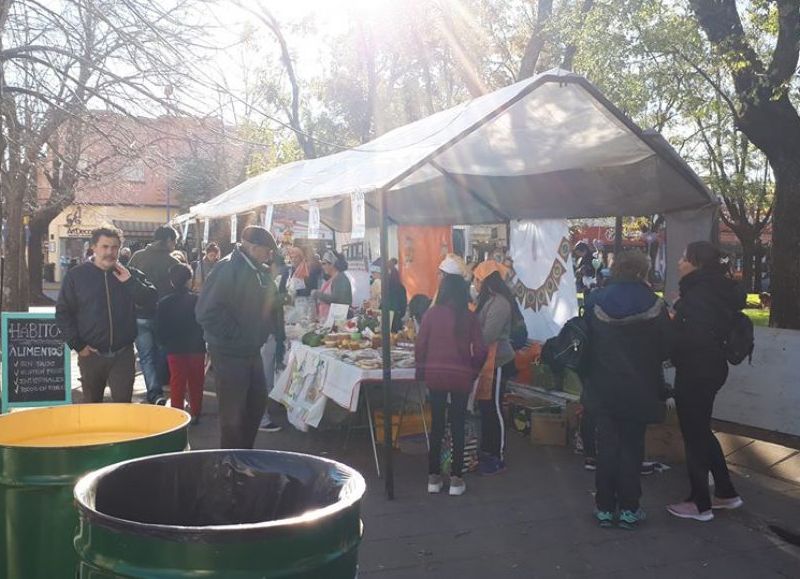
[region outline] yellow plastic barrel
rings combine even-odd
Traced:
[[[125,404],[86,404],[20,411],[0,417],[0,513],[4,518],[0,527],[0,579],[43,579],[74,578],[78,559],[72,545],[79,519],[73,501],[73,486],[78,478],[90,471],[125,460],[187,449],[189,415],[181,410],[151,405]]]

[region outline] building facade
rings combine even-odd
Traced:
[[[206,178],[214,180],[212,193],[216,194],[235,184],[244,175],[244,167],[233,167],[234,162],[242,165],[244,157],[242,152],[230,146],[221,122],[186,118],[166,117],[133,119],[108,113],[100,113],[92,129],[86,133],[78,168],[84,173],[76,188],[74,200],[50,223],[47,242],[43,246],[45,261],[45,277],[59,282],[67,268],[86,259],[91,231],[100,226],[113,226],[121,230],[124,237],[123,244],[135,251],[150,241],[156,228],[168,222],[181,212],[181,205],[186,203],[186,183],[200,182],[195,175],[186,176],[187,168],[203,167]],[[39,182],[39,200],[45,203],[53,193],[48,180],[40,173]]]

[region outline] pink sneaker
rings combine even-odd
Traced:
[[[742,498],[737,496],[732,498],[724,498],[712,497],[712,509],[723,509],[732,510],[740,508],[744,504]]]
[[[677,517],[682,518],[695,520],[703,522],[707,522],[713,520],[714,516],[712,510],[708,510],[703,512],[699,512],[697,505],[693,502],[683,502],[670,505],[666,507],[669,513]]]

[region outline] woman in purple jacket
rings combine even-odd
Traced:
[[[432,427],[429,456],[428,493],[439,493],[443,486],[440,467],[442,441],[445,431],[445,417],[448,413],[453,443],[453,456],[451,469],[449,494],[454,497],[463,494],[466,489],[462,476],[465,439],[465,421],[468,399],[477,375],[485,360],[487,354],[477,316],[468,310],[469,293],[466,281],[459,275],[446,274],[441,281],[435,304],[428,310],[423,318],[415,349],[417,379],[425,382],[429,388],[432,411]]]

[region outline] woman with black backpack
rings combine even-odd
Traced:
[[[710,428],[715,396],[728,377],[728,358],[725,345],[738,313],[746,305],[746,295],[729,276],[720,251],[712,243],[701,241],[690,243],[679,263],[680,283],[680,299],[676,302],[674,319],[675,345],[671,359],[676,369],[675,394],[678,416],[685,444],[687,468],[692,492],[686,501],[667,506],[667,510],[677,517],[703,521],[713,520],[713,509],[735,509],[744,504],[732,484],[720,444]],[[714,498],[709,497],[708,472],[714,477]]]

